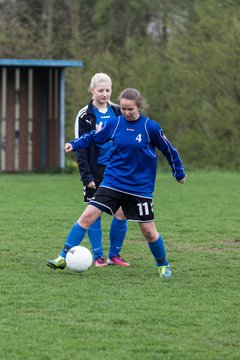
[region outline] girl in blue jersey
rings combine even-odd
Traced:
[[[167,159],[172,171],[173,175],[179,183],[184,184],[186,177],[181,160],[177,151],[168,140],[164,134],[159,124],[143,115],[142,112],[146,106],[146,102],[138,90],[130,88],[125,90],[121,93],[119,98],[122,115],[115,119],[111,122],[105,123],[101,130],[88,133],[70,143],[65,143],[65,152],[74,151],[80,148],[85,148],[90,146],[94,143],[104,143],[111,139],[113,142],[113,149],[110,161],[105,171],[103,180],[93,199],[89,203],[89,204],[74,226],[78,226],[78,231],[73,227],[68,236],[66,243],[80,243],[89,227],[104,211],[113,215],[118,209],[121,206],[127,219],[138,222],[142,233],[148,242],[151,251],[155,259],[161,277],[165,278],[173,276],[167,258],[163,240],[156,229],[154,221],[153,206],[152,199],[154,188],[157,165],[157,160],[156,147],[160,150]]]
[[[75,122],[75,138],[78,138],[85,133],[100,128],[103,123],[107,123],[113,119],[118,117],[121,113],[119,106],[109,102],[112,91],[112,82],[110,77],[104,73],[97,73],[92,77],[89,89],[92,95],[92,100],[78,112]],[[86,149],[79,149],[76,153],[77,162],[83,186],[84,201],[88,203],[93,196],[102,180],[105,167],[108,165],[112,150],[112,140],[103,144],[93,144]],[[127,222],[121,209],[119,209],[112,220],[109,233],[110,242],[109,257],[108,261],[115,265],[126,266],[131,265],[125,261],[119,254],[121,250],[127,229]],[[102,237],[101,216],[88,228],[87,233],[91,244],[95,266],[103,267],[108,265],[104,257],[102,243]],[[49,260],[47,265],[55,269],[64,269],[66,265],[65,259],[66,255],[66,251],[64,249],[56,259]]]

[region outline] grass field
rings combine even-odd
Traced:
[[[69,270],[55,271],[46,266],[46,260],[56,257],[72,225],[85,207],[82,202],[81,187],[78,174],[50,175],[41,174],[17,175],[0,174],[1,313],[0,338],[0,360],[52,359],[63,360],[113,360],[153,360],[158,359],[195,360],[206,359],[227,360],[240,359],[240,340],[239,301],[240,297],[239,274],[240,234],[240,174],[227,172],[201,172],[188,173],[188,182],[183,186],[174,181],[169,172],[158,174],[154,202],[157,228],[163,236],[174,276],[170,279],[160,280],[152,256],[136,224],[130,222],[122,256],[132,264],[130,268],[109,267],[105,268],[90,268],[87,272],[80,274],[73,273]],[[108,229],[111,218],[103,214],[105,256],[108,249]],[[82,245],[89,247],[88,239],[84,239]]]

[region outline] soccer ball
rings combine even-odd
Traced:
[[[69,269],[75,272],[83,272],[87,270],[92,264],[93,259],[92,256],[91,252],[85,247],[81,246],[75,246],[70,249],[67,253],[66,258],[66,263]]]

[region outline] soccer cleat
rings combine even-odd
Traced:
[[[169,265],[165,266],[162,266],[158,267],[159,271],[159,274],[161,278],[168,278],[172,277],[172,275],[171,270]]]
[[[99,257],[95,260],[94,261],[94,266],[99,267],[109,266],[108,265],[106,261],[105,261],[104,257]]]
[[[56,259],[50,260],[47,262],[47,266],[48,266],[54,269],[59,269],[63,270],[66,266],[66,261],[62,256],[58,256]]]
[[[110,265],[128,266],[130,266],[130,264],[126,262],[118,255],[107,259],[107,264]]]

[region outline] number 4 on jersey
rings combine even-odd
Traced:
[[[138,134],[136,138],[137,141],[140,142],[142,141],[142,135],[140,134]]]

